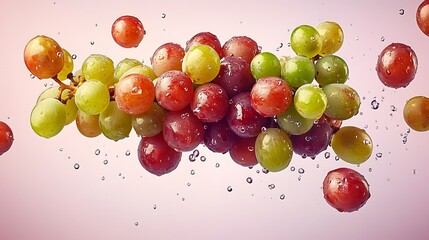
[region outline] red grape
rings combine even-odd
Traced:
[[[221,62],[219,74],[217,76],[213,81],[213,82],[218,84],[224,88],[230,98],[239,93],[247,91],[250,91],[255,82],[255,80],[251,72],[250,65],[246,61],[241,58],[233,56],[227,56],[222,59]]]
[[[49,37],[45,36],[36,36],[27,43],[24,50],[24,60],[25,64],[29,70],[32,74],[40,79],[51,78],[58,74],[62,69],[64,65],[64,56],[63,51],[59,44],[53,39]]]
[[[117,84],[115,88],[115,99],[120,110],[128,114],[133,115],[141,114],[148,110],[152,105],[155,98],[155,88],[151,80],[147,77],[141,74],[130,74],[121,79]]]
[[[188,105],[191,100],[193,96],[193,85],[191,80],[189,76],[184,73],[180,71],[175,70],[171,70],[162,74],[158,79],[155,86],[156,92],[156,99],[159,105],[168,110],[173,111],[177,111],[183,109]]]
[[[219,55],[220,56],[222,56],[222,47],[220,42],[216,35],[213,34],[209,32],[200,32],[192,37],[189,41],[186,42],[186,46],[185,51],[186,52],[194,46],[199,45],[207,45],[213,48]]]
[[[0,155],[1,155],[6,152],[10,149],[14,140],[13,132],[12,131],[10,127],[5,123],[1,121],[0,122]]]
[[[164,139],[162,133],[152,137],[142,137],[139,144],[138,149],[138,158],[142,166],[149,172],[155,175],[160,176],[171,172],[176,169],[181,159],[182,153],[175,150],[167,145],[166,141]]]
[[[411,47],[401,43],[392,43],[385,48],[381,53],[378,58],[376,69],[379,78],[383,84],[389,87],[395,88],[406,87],[414,78],[417,70],[418,64],[417,56]]]
[[[164,121],[163,128],[163,132],[164,138],[169,146],[175,149],[175,150],[184,152],[193,150],[203,141],[204,137],[204,131],[205,131],[203,123],[193,114],[191,110],[188,107],[184,109],[179,111],[171,111],[166,114]]]
[[[182,71],[182,61],[184,57],[185,53],[184,49],[178,44],[169,42],[171,43],[166,43],[157,48],[153,54],[151,58],[152,69],[157,76],[160,76],[164,73],[171,70],[177,70]]]
[[[241,137],[256,137],[261,131],[262,127],[266,126],[268,118],[261,116],[251,105],[249,92],[245,92],[238,94],[231,99],[231,104],[228,112],[226,116],[227,121],[230,127],[234,133]]]
[[[425,35],[429,36],[429,1],[426,0],[422,2],[417,9],[416,14],[416,18],[417,24],[420,29]]]
[[[208,123],[204,138],[204,145],[213,152],[225,153],[229,151],[238,138],[232,131],[229,127],[226,121],[223,119],[219,121],[212,123]]]
[[[228,96],[226,92],[222,87],[217,84],[212,83],[208,83],[200,86],[194,91],[193,97],[190,103],[190,106],[193,112],[198,118],[204,122],[216,122],[222,119],[226,114],[229,108],[229,101]]]
[[[246,167],[250,167],[255,165],[258,164],[258,163],[255,152],[255,147],[256,137],[251,137],[249,138],[238,138],[229,151],[230,155],[233,160],[233,161],[242,166]]]
[[[321,152],[325,150],[328,146],[332,137],[333,131],[328,121],[323,120],[319,121],[315,121],[311,129],[307,132],[301,135],[291,135],[290,138],[291,139],[294,152],[298,154],[303,156],[307,156],[313,158],[317,156]]]
[[[370,198],[369,185],[363,175],[354,170],[347,168],[339,168],[329,172],[325,178],[323,184],[323,189],[324,197],[329,204],[336,209],[341,212],[351,212],[356,211],[362,207],[367,201]]]
[[[113,38],[116,43],[122,47],[127,48],[138,47],[144,36],[146,32],[140,20],[134,16],[130,16],[126,15],[127,16],[122,16],[117,19],[113,24],[111,29],[111,33]]]
[[[293,99],[291,90],[287,84],[283,79],[276,77],[267,77],[259,79],[253,87],[250,94],[252,107],[260,114],[265,117],[273,117],[282,113],[287,110],[292,103]]]
[[[254,40],[249,37],[245,36],[235,36],[230,39],[223,44],[222,49],[222,56],[225,57],[230,56],[234,56],[239,57],[243,59],[249,64],[250,64],[253,58],[259,53],[260,53],[260,50],[257,44]]]

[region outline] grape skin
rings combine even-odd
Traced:
[[[64,106],[61,102],[56,99],[52,98],[47,98],[36,104],[31,113],[30,120],[31,126],[34,132],[40,136],[46,138],[50,138],[57,135],[62,130],[65,125],[66,119],[66,111]]]

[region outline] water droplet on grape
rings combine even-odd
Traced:
[[[134,94],[141,94],[142,93],[142,89],[138,86],[134,86],[131,90],[131,93]]]
[[[80,165],[77,163],[74,164],[74,169],[76,169],[76,170],[80,168]]]

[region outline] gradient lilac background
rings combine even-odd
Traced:
[[[402,118],[402,109],[407,99],[417,95],[429,95],[427,79],[429,72],[428,38],[421,33],[416,24],[415,12],[421,0],[352,1],[268,0],[255,2],[239,0],[195,1],[76,1],[54,0],[27,1],[19,0],[3,5],[0,11],[0,28],[2,35],[0,66],[0,120],[7,122],[14,131],[15,141],[10,151],[0,157],[0,240],[60,239],[331,239],[429,239],[429,192],[428,133],[409,132],[405,145],[402,138],[408,129]],[[343,124],[366,128],[375,144],[373,157],[359,167],[334,160],[334,154],[327,160],[322,155],[313,160],[294,157],[289,168],[282,172],[265,174],[256,172],[260,167],[250,170],[234,164],[228,156],[211,154],[203,147],[198,148],[208,161],[189,162],[187,152],[176,171],[162,177],[151,176],[138,163],[136,151],[139,139],[134,133],[127,139],[117,142],[110,141],[101,136],[94,139],[86,139],[79,134],[74,124],[69,125],[55,138],[48,140],[42,139],[32,132],[29,122],[29,115],[39,95],[52,81],[32,79],[24,64],[22,54],[26,41],[39,34],[51,36],[72,54],[76,54],[75,70],[90,53],[107,54],[116,63],[126,57],[140,59],[147,63],[157,47],[166,42],[175,42],[185,46],[186,41],[198,32],[209,31],[217,35],[222,43],[235,35],[246,35],[256,40],[263,50],[272,52],[279,56],[294,54],[287,45],[291,31],[297,26],[303,24],[315,25],[326,20],[336,21],[342,26],[345,34],[345,43],[337,54],[346,60],[350,69],[349,85],[355,88],[362,98],[361,114]],[[353,213],[339,213],[325,202],[321,188],[326,172],[338,167],[349,167],[357,170],[365,176],[369,182],[372,196],[362,209]],[[416,78],[407,88],[394,90],[384,87],[378,79],[374,70],[377,56],[383,48],[394,41],[410,45],[416,51],[420,65]],[[115,19],[126,13],[141,18],[147,33],[140,46],[134,49],[124,49],[115,44],[110,34],[110,28]],[[380,108],[374,111],[369,103],[375,98],[380,104]],[[253,184],[246,183],[246,177],[253,177]],[[298,168],[303,168],[306,173],[298,174]],[[78,170],[74,169],[75,162],[81,166]],[[383,153],[382,157],[376,158],[376,153]],[[275,188],[270,190],[268,184],[274,184]],[[404,9],[404,15],[400,15],[400,9]],[[97,148],[102,153],[95,155]]]

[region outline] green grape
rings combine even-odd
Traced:
[[[83,62],[82,67],[82,74],[85,79],[89,81],[98,81],[106,85],[108,85],[109,82],[114,74],[114,64],[112,60],[108,57],[100,54],[92,54]]]
[[[263,52],[258,54],[252,59],[252,60],[250,64],[251,72],[254,78],[257,80],[264,77],[280,77],[281,68],[279,59],[273,54],[269,52]]]
[[[319,119],[325,111],[327,107],[327,98],[325,94],[322,89],[317,86],[310,84],[305,84],[298,88],[294,96],[294,105],[299,114],[305,118],[313,120]]]
[[[338,157],[347,162],[353,164],[360,164],[365,162],[370,157],[372,153],[373,147],[372,141],[369,135],[362,129],[352,126],[347,126],[339,129],[333,136],[331,141],[331,145],[333,150]]]
[[[67,99],[68,99],[65,105],[66,115],[66,121],[65,125],[67,125],[74,121],[76,117],[78,109],[76,105],[74,99],[74,95],[70,100],[68,94],[69,96],[70,90],[66,89],[62,92],[61,97],[61,101],[64,101],[63,102]],[[47,98],[57,98],[59,94],[59,87],[50,87],[42,92],[39,96],[36,103],[37,103]]]
[[[349,70],[347,65],[345,61],[341,58],[337,56],[333,55],[330,55],[323,57],[318,60],[315,66],[316,72],[316,80],[321,86],[325,86],[332,83],[344,83],[347,81],[349,74]]]
[[[352,117],[358,113],[360,106],[360,98],[357,92],[352,88],[344,84],[336,83],[327,85],[322,88],[323,91],[327,97],[327,107],[324,113],[330,118],[336,120],[346,120]]]
[[[300,115],[295,108],[294,104],[291,104],[287,111],[277,116],[277,122],[281,128],[282,129],[289,134],[294,135],[301,135],[307,132],[312,128],[313,124],[314,121],[310,119],[305,118]]]
[[[192,81],[197,84],[201,84],[209,82],[213,80],[218,74],[220,70],[220,58],[217,52],[211,47],[207,45],[196,45],[189,49],[186,53],[183,59],[182,66],[182,71],[189,75]]]
[[[110,95],[108,90],[106,86],[100,82],[89,81],[85,81],[83,84],[78,87],[75,96],[75,102],[78,108],[84,112],[90,115],[96,115],[100,113],[106,109],[110,101]]]
[[[128,70],[123,74],[121,78],[122,78],[128,75],[133,74],[141,74],[149,78],[153,81],[157,78],[156,74],[155,73],[151,67],[146,65],[142,65],[140,66],[136,66]]]
[[[99,124],[99,115],[90,115],[85,113],[80,110],[79,109],[76,118],[76,125],[80,133],[84,136],[90,138],[96,137],[101,134],[101,130]]]
[[[58,79],[62,80],[66,80],[69,73],[71,73],[73,70],[74,65],[72,56],[71,56],[69,52],[63,48],[64,62],[64,64],[62,70],[57,74]]]
[[[120,79],[125,72],[134,67],[143,65],[141,64],[143,63],[135,59],[126,58],[124,59],[118,63],[114,71],[114,77],[118,79]]]
[[[66,111],[64,106],[59,100],[52,98],[46,98],[36,104],[31,113],[30,119],[30,123],[32,128],[35,133],[42,137],[46,138],[50,138],[58,134],[64,128],[66,119]]]
[[[343,44],[344,36],[342,28],[336,23],[334,22],[326,21],[321,23],[316,27],[316,28],[320,35],[321,35],[322,41],[322,48],[319,55],[324,56],[332,54],[333,54],[339,50]]]
[[[268,128],[260,133],[257,138],[255,144],[255,151],[256,157],[260,165],[264,168],[271,172],[277,172],[287,168],[292,158],[293,154],[292,144],[290,139],[286,132],[280,129],[276,128]]]
[[[315,77],[316,72],[314,64],[310,59],[302,56],[295,56],[291,58],[282,58],[283,63],[281,70],[281,76],[292,88],[296,89],[305,84],[312,83]]]
[[[116,141],[120,140],[124,138],[128,137],[131,131],[132,127],[131,123],[132,119],[131,115],[126,114],[119,109],[115,101],[111,101],[108,106],[99,116],[99,125],[102,133],[109,139]]]
[[[293,51],[298,55],[304,56],[308,58],[312,58],[319,54],[322,48],[322,39],[320,35],[317,30],[313,27],[308,25],[301,25],[294,29],[291,35],[290,40],[291,46]]]
[[[152,106],[147,111],[142,114],[138,115],[132,115],[132,126],[137,135],[144,137],[150,137],[154,136],[158,134],[162,131],[164,119],[167,112],[165,109],[159,106],[155,101]]]

